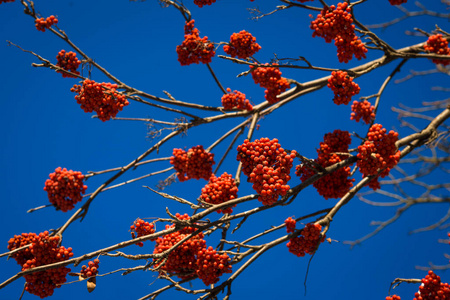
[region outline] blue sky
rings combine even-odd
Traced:
[[[69,46],[49,32],[37,32],[31,18],[23,14],[20,2],[0,4],[0,49],[3,71],[0,76],[3,109],[0,153],[2,202],[0,241],[4,241],[4,253],[9,237],[24,232],[39,232],[61,226],[71,214],[48,208],[27,215],[28,209],[49,203],[43,185],[50,173],[59,166],[87,173],[126,165],[150,147],[154,141],[147,137],[148,129],[146,123],[134,121],[114,121],[102,122],[81,110],[69,90],[78,80],[65,78],[51,70],[30,66],[38,59],[7,44],[8,40],[53,61],[60,50],[72,51]],[[446,237],[445,229],[409,235],[409,231],[432,224],[445,215],[447,205],[426,205],[414,207],[381,233],[352,249],[340,242],[360,238],[372,230],[371,220],[384,220],[395,214],[395,208],[369,206],[355,198],[337,214],[327,235],[338,242],[322,244],[310,265],[306,297],[303,285],[309,257],[298,258],[289,253],[285,245],[269,250],[232,284],[232,299],[293,297],[297,299],[385,299],[390,283],[395,278],[422,278],[426,273],[413,267],[431,262],[442,265],[447,264],[444,254],[449,247],[436,241]],[[164,98],[164,90],[180,100],[215,106],[220,105],[221,92],[204,65],[179,66],[175,49],[182,41],[184,20],[175,8],[162,8],[157,1],[35,1],[36,8],[43,16],[56,15],[60,20],[58,24],[83,51],[126,84]],[[261,11],[269,12],[282,2],[272,1],[219,0],[212,5],[198,8],[189,0],[184,3],[191,11],[201,35],[215,42],[228,41],[231,34],[244,29],[252,33],[263,49],[254,56],[261,62],[269,62],[272,57],[305,57],[314,65],[333,68],[350,68],[362,63],[354,59],[347,65],[338,63],[334,46],[311,36],[309,11],[293,8],[253,21],[247,8],[258,6]],[[186,207],[159,197],[141,186],[154,186],[170,172],[158,177],[153,177],[103,193],[94,200],[85,219],[72,224],[64,234],[63,246],[72,247],[76,256],[112,245],[130,238],[129,227],[137,217],[146,218],[165,217],[166,206],[171,212],[192,213]],[[253,138],[278,138],[282,146],[313,158],[324,134],[339,129],[365,134],[367,127],[349,120],[350,107],[334,105],[331,90],[324,89],[299,98],[261,120]],[[432,86],[448,87],[448,77],[440,74],[414,78],[401,84],[390,83],[383,95],[376,120],[388,129],[395,128],[403,136],[413,133],[409,128],[401,128],[391,107],[403,103],[414,108],[422,102],[445,99],[449,93],[431,91]],[[99,278],[97,289],[89,295],[83,283],[69,284],[55,291],[53,299],[137,299],[164,285],[152,272],[135,272],[126,276],[115,274]],[[336,199],[324,200],[311,186],[302,192],[292,205],[273,209],[249,219],[230,239],[242,240],[274,225],[280,225],[289,215],[298,217],[335,205]],[[170,156],[173,148],[188,148],[201,144],[206,147],[244,119],[232,119],[190,129],[186,136],[175,137],[149,158]],[[254,104],[262,103],[264,92],[250,77],[235,77],[249,68],[215,57],[211,65],[224,86],[244,92]],[[424,37],[405,35],[405,31],[419,26],[426,31],[434,29],[436,23],[449,32],[445,19],[417,17],[375,32],[396,49],[425,41]],[[364,24],[377,24],[401,16],[402,12],[385,1],[370,0],[354,9],[357,19]],[[359,96],[373,95],[396,66],[397,61],[354,80],[362,87]],[[179,116],[131,101],[117,117],[155,118],[170,121]],[[164,191],[194,201],[206,181],[190,181],[171,185]],[[283,69],[283,76],[303,82],[326,76],[327,72]],[[136,266],[139,262],[101,257],[100,273]],[[117,183],[170,167],[168,161],[141,167],[122,176]],[[435,66],[425,58],[407,62],[395,79],[403,78],[411,71],[430,70]],[[18,299],[25,280],[20,279],[0,290],[1,299]],[[1,259],[2,282],[20,270],[13,260]],[[234,174],[238,164],[233,150],[219,171]],[[143,248],[129,247],[123,251],[130,254],[152,253],[154,244],[148,241]],[[100,175],[87,180],[88,192],[92,192],[110,176]],[[406,299],[413,296],[417,285],[401,285],[396,292]],[[181,292],[169,291],[157,299],[194,298]],[[425,3],[430,10],[449,12],[439,0]],[[238,196],[254,193],[250,185],[243,180]],[[213,150],[218,162],[231,139]],[[234,209],[238,211],[261,205],[255,200]],[[95,69],[91,78],[99,82],[109,80]],[[369,51],[366,61],[380,57],[380,51]],[[214,235],[207,238],[208,245],[216,245],[220,236]],[[442,180],[442,174],[427,179],[431,182]],[[293,175],[291,186],[300,183],[299,179]],[[410,2],[404,6],[412,10],[418,9]],[[448,282],[448,273],[441,273],[443,281]],[[31,299],[37,296],[26,294],[23,299]],[[195,282],[193,287],[202,287],[201,283]],[[417,126],[421,128],[426,124],[420,121]],[[411,186],[411,194],[419,193]]]

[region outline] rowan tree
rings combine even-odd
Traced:
[[[84,285],[99,299],[149,299],[173,297],[208,299],[299,297],[304,294],[306,299],[447,299],[450,295],[446,261],[449,193],[450,109],[448,78],[450,74],[450,36],[446,21],[450,17],[448,0],[420,2],[385,0],[325,1],[321,0],[235,1],[190,1],[167,0],[88,2],[16,0],[0,2],[6,42],[2,47],[5,70],[2,74],[4,107],[3,204],[1,237],[4,241],[0,298],[86,298]]]

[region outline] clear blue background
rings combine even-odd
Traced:
[[[31,67],[36,58],[6,44],[7,39],[56,63],[56,55],[61,49],[72,50],[62,41],[49,32],[37,32],[32,18],[23,14],[20,2],[0,4],[0,49],[2,70],[0,78],[2,112],[0,138],[3,144],[0,148],[0,188],[2,192],[2,211],[0,217],[0,239],[5,253],[8,239],[23,232],[39,232],[61,226],[71,214],[48,208],[27,215],[27,209],[49,203],[43,187],[49,173],[59,166],[85,173],[126,165],[152,145],[146,123],[130,121],[102,122],[81,111],[70,89],[78,80],[65,78],[49,69]],[[368,226],[372,220],[384,220],[395,214],[395,208],[371,207],[355,198],[337,214],[328,233],[329,237],[339,242],[323,243],[311,263],[306,296],[303,284],[309,257],[297,258],[283,245],[266,252],[232,284],[232,299],[272,298],[317,299],[385,299],[390,283],[394,278],[422,278],[426,273],[413,267],[431,262],[443,265],[448,263],[443,254],[449,247],[436,241],[447,237],[442,229],[408,236],[409,231],[431,224],[445,215],[449,205],[425,205],[414,207],[381,233],[352,249],[340,242],[361,238],[375,228]],[[60,26],[83,51],[126,84],[164,98],[164,89],[178,99],[208,105],[219,106],[221,93],[204,65],[180,66],[174,47],[182,42],[184,19],[174,7],[162,8],[157,1],[133,2],[125,1],[55,1],[36,1],[36,9],[44,16],[57,15]],[[304,56],[315,66],[349,68],[360,63],[354,59],[347,65],[338,63],[335,46],[311,37],[309,13],[318,13],[295,8],[279,12],[255,22],[246,8],[258,6],[265,13],[283,3],[274,1],[219,0],[212,5],[201,8],[186,0],[201,35],[215,42],[228,41],[231,34],[244,29],[252,33],[263,48],[255,56],[260,62],[268,62],[276,52],[279,58]],[[63,246],[72,247],[76,256],[112,245],[130,238],[129,227],[136,218],[164,217],[166,206],[173,212],[191,213],[187,208],[157,196],[141,186],[154,186],[169,173],[102,193],[94,200],[84,221],[73,223],[64,234]],[[332,92],[325,88],[317,92],[301,97],[260,121],[261,126],[253,137],[278,138],[282,146],[313,158],[324,134],[338,128],[363,134],[367,127],[349,120],[350,106],[336,106],[332,101]],[[135,272],[126,276],[116,274],[99,278],[96,290],[89,295],[83,283],[73,283],[56,290],[53,299],[137,299],[166,284],[156,280],[156,273]],[[396,128],[402,137],[412,133],[409,129],[400,127],[391,107],[403,103],[414,108],[424,101],[434,101],[449,97],[443,92],[431,92],[431,86],[448,86],[448,76],[435,74],[424,77],[417,77],[400,84],[389,83],[383,95],[376,121],[388,128]],[[325,200],[310,186],[288,207],[279,207],[250,218],[230,240],[242,240],[274,225],[279,225],[289,216],[299,217],[336,204],[336,200]],[[191,129],[185,137],[178,136],[160,148],[159,157],[170,156],[173,148],[188,148],[200,144],[206,147],[243,119],[232,119]],[[224,86],[244,92],[255,105],[264,101],[262,88],[254,84],[250,76],[235,78],[248,67],[215,58],[211,64]],[[436,23],[449,32],[447,20],[417,16],[375,33],[397,48],[423,42],[426,38],[404,35],[405,31],[417,27],[430,32]],[[356,17],[364,24],[380,23],[401,16],[401,12],[384,0],[371,0],[355,8]],[[360,97],[374,94],[399,61],[354,80],[361,86]],[[117,116],[151,118],[170,121],[179,116],[133,102]],[[195,201],[205,180],[174,183],[164,191]],[[283,69],[283,76],[303,82],[326,76],[327,72]],[[136,266],[139,262],[101,257],[100,273]],[[169,167],[168,161],[141,167],[121,177],[116,183]],[[410,70],[428,70],[435,67],[429,60],[421,59],[408,62],[396,79],[406,76]],[[0,291],[0,299],[18,299],[25,280],[19,279]],[[1,282],[20,270],[13,260],[1,259]],[[235,174],[237,163],[233,151],[218,171]],[[406,299],[411,299],[418,286],[404,284],[395,291]],[[111,175],[101,175],[87,180],[88,192],[92,192]],[[153,242],[147,242],[143,248],[130,247],[123,250],[127,253],[153,253]],[[181,292],[171,291],[160,295],[157,299],[194,298]],[[450,12],[440,0],[426,2],[427,9]],[[213,150],[218,163],[231,139]],[[239,196],[254,193],[244,176]],[[95,69],[91,77],[98,82],[109,81]],[[255,200],[235,209],[239,211],[261,205]],[[380,51],[369,51],[367,61],[380,57]],[[219,237],[215,234],[207,239],[208,245],[216,245]],[[412,0],[404,6],[417,11]],[[441,273],[443,281],[449,282],[448,273]],[[430,182],[442,181],[442,177],[431,177]],[[301,181],[293,177],[291,187]],[[26,293],[23,299],[37,298]],[[196,281],[194,287],[202,288],[202,284]],[[420,121],[417,126],[421,128],[427,124]],[[372,200],[389,200],[372,196]],[[411,195],[419,192],[411,187]],[[201,111],[202,116],[212,115]]]

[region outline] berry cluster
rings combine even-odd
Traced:
[[[57,63],[56,65],[67,71],[71,72],[78,75],[81,73],[77,71],[77,69],[81,63],[81,61],[76,57],[76,53],[72,52],[73,51],[67,52],[65,50],[61,50],[56,57],[57,59]],[[64,78],[68,77],[71,78],[75,78],[77,77],[60,71],[57,72],[61,73]]]
[[[34,242],[37,238],[37,235],[34,233],[23,233],[20,235],[16,235],[8,241],[8,245],[7,248],[11,251],[30,244]],[[11,255],[16,261],[21,266],[27,262],[28,260],[33,258],[33,254],[30,251],[29,247],[27,248],[22,250]]]
[[[358,122],[362,119],[364,123],[368,124],[375,119],[375,111],[374,113],[375,108],[369,101],[365,100],[360,102],[358,101],[354,101],[351,107],[352,112],[351,115],[350,119],[355,121]]]
[[[222,107],[223,106],[225,110],[230,110],[234,109],[245,110],[251,111],[253,108],[249,101],[248,99],[247,101],[245,94],[242,93],[236,90],[235,89],[232,93],[230,88],[227,88],[227,94],[223,95],[221,99],[222,103]]]
[[[217,1],[215,0],[194,0],[194,4],[195,4],[201,8],[202,7],[205,5],[210,5],[215,2]]]
[[[67,170],[66,168],[57,167],[54,172],[49,175],[50,179],[46,180],[44,189],[48,194],[49,201],[59,210],[66,212],[74,208],[74,205],[82,200],[82,194],[84,194],[87,188],[83,183],[84,175],[78,171]]]
[[[358,150],[357,159],[358,157],[357,165],[363,176],[377,175],[380,170],[381,172],[378,177],[384,177],[388,175],[390,171],[398,162],[400,158],[400,151],[396,148],[395,144],[398,139],[398,133],[391,130],[388,134],[386,129],[380,124],[373,124],[369,130],[368,139],[362,145],[358,146]],[[372,182],[372,188],[378,187],[377,182]]]
[[[132,238],[134,239],[134,238],[143,236],[155,233],[155,231],[154,224],[152,223],[147,222],[139,218],[134,221],[133,225],[130,226],[131,234]],[[143,242],[139,242],[135,244],[141,247],[143,246]]]
[[[419,288],[419,292],[415,293],[415,298],[412,300],[439,300],[450,299],[450,287],[448,283],[442,283],[440,277],[430,270],[426,276],[426,277],[422,279],[422,284]]]
[[[281,77],[282,73],[276,66],[278,64],[271,64],[276,67],[270,67],[266,64],[267,67],[261,67],[255,68],[252,66],[250,66],[252,77],[255,83],[260,85],[261,87],[266,88],[265,95],[266,100],[271,104],[278,102],[280,100],[276,97],[290,87],[290,85],[286,78]]]
[[[443,36],[442,38],[442,34],[437,34],[429,37],[426,44],[424,45],[424,49],[427,51],[441,55],[450,55],[450,49],[448,46],[448,42]],[[441,64],[445,66],[450,64],[450,60],[449,60],[432,59],[432,62],[436,64]]]
[[[98,83],[92,80],[85,79],[82,86],[78,85],[74,85],[70,90],[78,94],[75,97],[77,102],[85,112],[96,112],[100,120],[105,121],[109,120],[111,117],[115,117],[119,111],[123,110],[123,107],[128,105],[129,103],[125,96],[117,92],[117,84],[105,83]]]
[[[219,254],[210,246],[197,252],[197,268],[196,273],[198,277],[202,280],[205,285],[209,285],[214,284],[218,282],[221,275],[225,273],[232,273],[231,265],[229,263],[230,259],[227,254]]]
[[[307,254],[313,254],[317,249],[320,243],[324,241],[325,237],[321,235],[322,226],[319,224],[308,223],[302,230],[301,235],[290,239],[290,240],[287,244],[289,251],[293,254],[299,257],[303,257]]]
[[[296,220],[291,217],[288,217],[284,222],[286,226],[286,229],[287,233],[293,233],[295,231],[296,225]]]
[[[348,6],[348,2],[338,3],[337,7],[333,5],[324,8],[317,16],[315,20],[311,22],[310,28],[314,30],[313,37],[323,37],[328,44],[333,40],[334,40],[337,47],[338,58],[340,62],[347,62],[352,59],[353,55],[359,60],[366,57],[367,50],[362,42],[355,34],[352,15],[350,13],[351,10]]]
[[[4,3],[13,2],[16,0],[0,0],[0,4]]]
[[[208,183],[202,189],[202,193],[200,197],[205,202],[212,204],[220,204],[228,201],[237,198],[238,187],[237,187],[232,175],[225,173],[218,177],[213,174],[211,176]],[[231,214],[233,210],[231,206],[226,208],[217,210],[218,213],[226,213]]]
[[[318,157],[314,162],[320,167],[325,168],[341,161],[345,160],[347,156],[338,153],[348,153],[348,148],[351,142],[350,132],[338,130],[333,131],[335,132],[325,134],[324,141],[320,143],[320,148],[317,149]],[[317,189],[318,193],[326,199],[331,198],[341,198],[348,192],[353,185],[354,179],[348,179],[351,173],[351,169],[348,165],[322,177],[314,182],[313,186]],[[317,172],[316,168],[312,165],[303,164],[296,167],[296,175],[300,177],[303,183]]]
[[[167,272],[170,276],[175,275],[183,279],[193,277],[197,269],[196,262],[198,252],[207,248],[203,233],[200,233],[190,238],[181,245],[175,249],[169,254],[165,263],[159,268],[163,271]],[[153,253],[155,254],[162,253],[168,250],[191,233],[195,231],[195,228],[191,227],[186,227],[180,230],[157,238],[155,248]],[[187,221],[191,218],[187,214],[181,215],[177,213],[176,216],[179,220],[183,220]],[[171,225],[166,225],[166,230],[175,227],[175,223]],[[157,263],[158,267],[161,263]]]
[[[251,143],[247,138],[243,144],[238,146],[237,160],[242,163],[243,173],[248,177],[248,181],[253,183],[253,188],[259,195],[258,200],[265,205],[271,205],[275,203],[280,195],[285,196],[290,187],[287,183],[290,179],[290,170],[293,164],[293,160],[296,156],[296,151],[294,150],[289,154],[282,148],[277,139],[271,140],[267,138],[262,138]]]
[[[45,30],[50,28],[53,25],[58,23],[58,19],[55,16],[51,15],[52,16],[45,18],[47,19],[42,18],[38,19],[35,20],[35,25],[37,29],[38,30],[44,32],[45,32]]]
[[[234,33],[231,35],[229,44],[224,46],[223,48],[225,52],[233,57],[237,57],[243,59],[253,56],[257,52],[261,49],[260,45],[256,43],[256,38],[252,36],[249,32],[243,30],[238,33]]]
[[[87,265],[83,265],[80,273],[83,278],[87,278],[95,276],[98,274],[99,262],[98,258],[93,261],[89,261],[88,263],[88,267],[85,266]]]
[[[181,65],[189,65],[193,63],[210,63],[212,58],[215,54],[214,45],[210,42],[208,40],[207,36],[200,38],[198,29],[194,28],[194,20],[190,20],[192,21],[186,22],[184,40],[181,45],[176,46],[176,51],[178,55],[178,60]]]
[[[401,300],[401,297],[396,295],[392,295],[394,296],[390,296],[386,297],[386,300]]]
[[[59,246],[60,242],[60,236],[54,236],[50,237],[48,231],[46,231],[37,235],[33,233],[18,235],[8,241],[8,249],[13,250],[26,245],[32,244],[27,248],[12,255],[22,267],[22,271],[48,264],[64,261],[73,256],[72,249]],[[44,298],[53,294],[55,288],[58,288],[62,283],[66,282],[66,276],[70,269],[65,267],[60,267],[24,275],[26,282],[25,290],[30,293],[38,296]]]
[[[170,162],[174,167],[177,172],[177,177],[181,182],[185,181],[189,179],[198,179],[202,178],[207,180],[211,177],[212,171],[212,167],[214,163],[214,154],[208,152],[204,149],[202,145],[198,145],[188,150],[187,152],[181,149],[173,148],[173,155],[170,160]]]
[[[390,4],[393,5],[400,5],[407,2],[409,0],[389,0]]]
[[[329,77],[327,86],[334,92],[334,97],[333,99],[334,103],[338,105],[343,104],[347,105],[351,101],[351,97],[359,93],[360,88],[357,84],[353,82],[353,78],[348,75],[346,71],[333,71],[330,78]]]

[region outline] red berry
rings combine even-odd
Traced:
[[[72,92],[76,92],[77,94],[75,98],[85,112],[91,112],[95,111],[97,114],[99,119],[104,122],[117,115],[117,113],[123,109],[123,107],[128,105],[129,103],[125,96],[117,92],[117,84],[105,83],[98,83],[92,80],[85,79],[82,86],[78,85],[74,85],[71,89]]]
[[[216,177],[213,173],[211,176],[208,183],[202,189],[202,193],[200,197],[205,202],[213,204],[220,204],[228,201],[237,198],[238,189],[234,180],[231,175],[226,173],[226,172],[219,177]],[[232,207],[217,210],[218,213],[227,213],[231,214],[233,210]]]
[[[222,105],[226,111],[227,110],[235,109],[246,110],[251,111],[253,108],[249,101],[248,99],[247,101],[245,94],[235,90],[232,93],[230,88],[227,88],[227,94],[223,95],[221,99],[222,101]]]
[[[42,18],[38,19],[35,20],[35,25],[37,29],[38,30],[44,32],[45,32],[45,30],[50,28],[53,25],[58,23],[58,19],[55,16],[51,15],[52,16],[45,18],[47,19]]]
[[[437,34],[429,37],[426,44],[424,45],[424,49],[427,51],[441,55],[450,55],[450,49],[448,46],[448,42],[444,37],[443,39],[442,34]],[[450,64],[450,60],[449,60],[432,59],[432,62],[436,64],[441,64],[445,66]]]
[[[65,50],[61,50],[56,57],[57,59],[57,63],[56,65],[64,69],[65,70],[69,71],[78,75],[80,74],[77,70],[77,69],[81,63],[81,61],[76,57],[76,53],[72,52],[73,51],[67,52]],[[76,76],[75,76],[61,72],[62,71],[56,71],[63,74],[62,75],[63,77],[67,77],[76,78]]]
[[[202,145],[198,145],[188,150],[187,152],[181,149],[173,149],[173,155],[171,158],[170,162],[174,167],[177,172],[178,179],[182,182],[191,179],[198,179],[202,178],[207,180],[211,177],[212,171],[212,167],[214,163],[214,154],[205,151]]]
[[[243,59],[253,56],[257,52],[261,49],[260,45],[256,43],[256,38],[252,36],[249,32],[243,30],[238,33],[234,33],[231,35],[229,44],[225,45],[223,48],[225,52],[233,57],[237,57]]]
[[[65,168],[57,167],[54,172],[50,174],[50,179],[46,179],[44,190],[47,191],[49,200],[56,208],[64,212],[66,212],[74,208],[74,205],[82,200],[83,195],[88,187],[83,184],[84,176],[81,172],[77,171],[68,170]]]
[[[207,37],[200,38],[198,29],[194,28],[194,20],[190,20],[192,21],[186,22],[185,29],[185,39],[182,44],[176,47],[176,50],[178,54],[178,60],[181,65],[189,65],[193,63],[210,63],[212,58],[215,54],[214,45],[209,41]]]
[[[334,97],[333,99],[334,103],[338,105],[343,104],[347,104],[351,101],[351,97],[359,93],[360,88],[357,84],[353,82],[353,78],[348,75],[346,71],[333,71],[331,76],[328,80],[327,86],[334,92]]]

